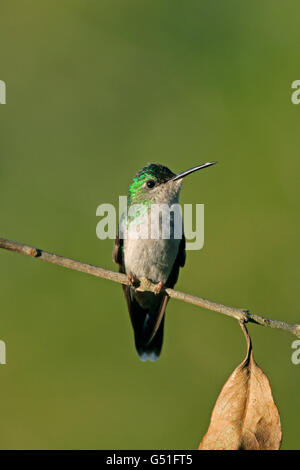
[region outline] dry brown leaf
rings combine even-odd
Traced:
[[[247,353],[245,359],[232,373],[223,387],[213,410],[209,427],[199,446],[199,450],[279,450],[282,436],[279,412],[274,402],[270,385],[268,378],[254,360],[253,356],[251,340],[244,324],[240,324],[247,341]]]

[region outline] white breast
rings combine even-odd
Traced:
[[[172,268],[177,256],[180,242],[180,239],[170,238],[172,239],[150,239],[152,238],[145,239],[139,238],[134,240],[130,235],[130,225],[129,225],[124,242],[124,260],[126,273],[132,272],[137,278],[145,277],[155,283],[161,282],[165,283],[170,275]],[[141,223],[145,222],[149,223],[149,215],[146,213],[144,220],[141,220]]]

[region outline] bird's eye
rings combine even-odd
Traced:
[[[148,180],[146,184],[149,189],[153,188],[155,185],[155,181],[153,180]]]

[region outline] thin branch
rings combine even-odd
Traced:
[[[47,252],[37,248],[12,241],[0,237],[0,248],[4,249],[49,262],[54,264],[102,278],[106,279],[126,285],[130,285],[126,275],[74,260]],[[243,323],[250,322],[267,327],[281,329],[289,332],[300,338],[300,325],[296,324],[289,324],[281,321],[273,320],[257,315],[253,314],[246,310],[241,308],[236,308],[227,306],[198,297],[168,288],[165,291],[170,298],[176,299],[188,303],[232,317]],[[154,291],[155,285],[149,280],[142,278],[138,290],[143,291]]]

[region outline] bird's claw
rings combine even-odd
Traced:
[[[154,289],[154,293],[157,295],[160,294],[163,288],[164,284],[161,280],[158,284],[157,283]]]
[[[128,275],[128,279],[129,283],[132,287],[137,287],[139,284],[138,280],[131,271]]]

